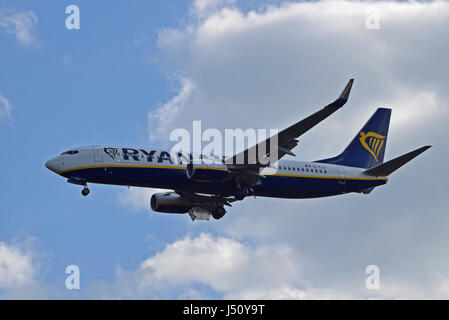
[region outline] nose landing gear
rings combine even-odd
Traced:
[[[75,177],[72,177],[68,178],[67,182],[72,184],[84,186],[83,191],[82,189],[81,193],[83,196],[87,196],[90,192],[89,188],[87,186],[87,180],[85,179]]]
[[[88,188],[86,184],[81,192],[81,193],[83,196],[87,196],[90,192],[89,188]]]

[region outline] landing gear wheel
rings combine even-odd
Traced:
[[[222,207],[219,207],[215,209],[212,213],[213,218],[219,220],[217,219],[221,219],[226,213],[226,210]]]
[[[83,196],[87,196],[90,192],[90,190],[86,187],[84,187],[81,193]]]

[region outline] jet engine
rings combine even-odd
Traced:
[[[187,213],[192,207],[191,200],[187,197],[182,196],[174,192],[166,192],[162,193],[156,193],[152,195],[150,202],[152,211],[167,213]]]
[[[195,164],[189,163],[187,166],[187,174],[188,178],[194,181],[203,182],[214,182],[223,180],[227,178],[229,174],[228,168],[226,164],[219,163],[215,164]]]

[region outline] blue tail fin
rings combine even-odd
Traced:
[[[332,158],[315,161],[317,162],[334,164],[350,166],[362,168],[370,168],[379,165],[383,162],[387,139],[388,132],[391,113],[391,109],[382,108],[378,108],[368,121],[351,142],[341,154]]]

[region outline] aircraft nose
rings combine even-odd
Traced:
[[[56,169],[56,167],[57,163],[55,158],[51,158],[53,159],[48,160],[45,164],[46,167],[50,170],[54,172],[58,171]]]

